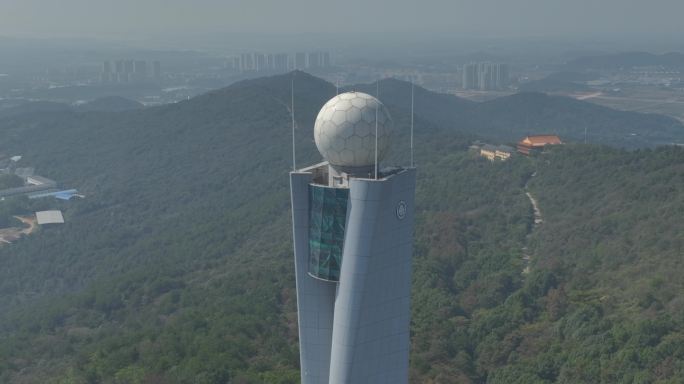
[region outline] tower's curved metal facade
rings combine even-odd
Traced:
[[[300,344],[301,375],[303,384],[408,383],[410,296],[414,220],[415,168],[400,168],[380,173],[377,179],[336,173],[326,162],[290,173]]]

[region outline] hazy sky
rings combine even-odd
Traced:
[[[583,37],[599,35],[614,36],[650,36],[675,37],[684,35],[684,0],[340,0],[334,1],[314,0],[47,0],[0,0],[0,35],[109,37],[123,38],[220,32],[276,34],[307,33],[311,32],[340,34],[346,31],[361,32],[396,33],[419,32],[468,37],[481,36],[538,36]]]

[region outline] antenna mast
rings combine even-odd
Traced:
[[[296,146],[295,133],[295,120],[294,97],[294,73],[291,82],[291,102],[292,136],[292,164],[293,172],[296,171],[296,149],[295,144]]]
[[[411,81],[411,124],[410,129],[411,127],[410,136],[410,165],[413,169],[414,165],[414,81],[412,76]]]
[[[378,120],[379,98],[379,79],[376,83],[376,92],[377,100],[375,114],[375,178],[377,181],[378,177]]]

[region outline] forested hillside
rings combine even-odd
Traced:
[[[429,260],[432,272],[425,278],[416,272],[415,304],[432,303],[423,318],[414,313],[414,333],[418,336],[419,324],[442,321],[414,340],[412,360],[415,382],[516,383],[679,383],[684,374],[684,288],[682,283],[684,230],[681,215],[684,210],[684,150],[677,148],[627,152],[602,147],[569,146],[556,148],[550,153],[530,162],[520,158],[510,163],[490,166],[511,173],[537,172],[529,183],[529,189],[539,202],[545,221],[524,241],[511,216],[515,205],[511,202],[499,208],[496,214],[504,236],[477,233],[478,244],[496,242],[489,250],[497,262],[484,265],[474,271],[467,265],[482,257],[469,252],[472,240],[465,226],[451,229],[452,249],[443,249],[434,229],[418,238],[419,244],[429,249],[427,258],[417,258],[420,272]],[[520,276],[511,257],[524,242],[532,256],[531,273]],[[509,191],[520,191],[522,182],[508,184]],[[431,225],[445,221],[436,212]],[[422,288],[426,281],[433,282],[428,291]],[[486,206],[495,201],[489,195]],[[464,207],[455,210],[464,216]],[[488,267],[496,271],[486,276]],[[473,275],[479,280],[469,284]],[[428,300],[419,300],[427,293]]]
[[[295,301],[287,173],[290,168],[289,75],[248,81],[175,105],[114,113],[59,111],[30,115],[16,115],[0,120],[0,152],[21,153],[42,174],[78,188],[88,196],[83,200],[59,203],[67,222],[64,226],[46,227],[29,238],[0,248],[0,382],[25,383],[295,383],[299,381]],[[684,150],[669,148],[628,152],[596,146],[568,146],[536,159],[518,157],[503,163],[490,163],[466,151],[476,131],[454,116],[482,106],[417,88],[416,111],[419,177],[413,299],[411,377],[415,383],[545,383],[646,382],[675,383],[684,372],[681,248]],[[310,138],[317,109],[336,92],[332,85],[298,72],[295,85],[297,121],[298,160],[302,165],[320,159]],[[410,84],[384,80],[381,88],[399,132],[392,162],[405,160]],[[540,202],[545,222],[535,230],[525,184]],[[612,116],[629,119],[635,115],[606,110],[599,122]],[[532,255],[531,272],[524,275],[524,248]],[[660,119],[637,114],[647,126],[658,127]]]

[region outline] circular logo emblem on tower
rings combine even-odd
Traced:
[[[400,200],[396,208],[396,215],[399,220],[403,220],[405,218],[407,211],[407,206],[405,202],[406,201]]]

